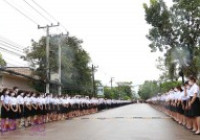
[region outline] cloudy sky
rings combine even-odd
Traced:
[[[159,71],[155,68],[156,63],[155,61],[159,54],[151,53],[148,47],[149,42],[145,36],[147,34],[150,27],[146,23],[144,16],[143,3],[149,3],[149,0],[34,0],[50,13],[54,18],[62,23],[70,33],[70,35],[76,36],[84,41],[83,48],[90,54],[93,64],[99,67],[95,76],[105,84],[108,85],[111,77],[115,77],[113,81],[132,81],[134,85],[140,84],[145,80],[151,80],[159,78]],[[35,5],[32,0],[0,0],[0,15],[1,19],[0,26],[0,40],[8,40],[13,42],[19,46],[19,48],[30,46],[31,39],[38,40],[43,35],[45,35],[45,30],[37,30],[37,23],[42,26],[51,23],[31,9],[27,2],[39,10],[43,16],[47,17],[53,24],[57,22],[51,17],[49,17]],[[8,63],[9,66],[26,66],[27,64],[19,59],[18,55],[13,53],[13,54],[0,50],[4,58]],[[56,33],[65,32],[63,27],[51,29],[51,33]],[[15,10],[14,7],[20,9],[23,13],[36,23],[34,23]],[[11,7],[6,1],[15,6]],[[2,44],[0,41],[0,48]],[[16,52],[20,54],[20,51]]]

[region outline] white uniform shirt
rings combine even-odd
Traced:
[[[54,98],[53,97],[49,97],[49,102],[50,104],[54,104]]]
[[[46,104],[46,100],[43,96],[41,99],[42,104],[45,105]]]
[[[9,100],[9,104],[14,106],[15,105],[19,104],[18,103],[17,98],[15,97],[10,97]]]
[[[1,97],[1,101],[5,103],[3,104],[8,104],[9,102],[10,96],[6,95],[4,96],[3,94]]]
[[[45,98],[45,104],[50,104],[50,97],[48,96],[46,97]]]
[[[187,96],[185,96],[185,92],[184,90],[181,94],[181,97],[180,97],[182,101],[185,101],[189,99],[188,93],[189,91],[187,89],[186,93],[187,91]]]
[[[69,99],[67,98],[64,99],[64,104],[69,104]]]
[[[199,95],[199,87],[196,83],[194,84],[193,85],[190,89],[190,93],[189,96],[192,97],[193,97],[196,92],[198,97]]]
[[[71,98],[70,97],[69,102],[71,105],[75,104],[75,102],[73,98]]]
[[[28,98],[27,95],[24,99],[24,103],[27,105],[30,105],[31,104],[31,100],[29,96]]]
[[[52,103],[55,105],[59,104],[59,102],[58,98],[52,98]]]
[[[61,104],[65,104],[65,102],[64,98],[59,98],[60,105]]]
[[[30,98],[31,100],[32,105],[33,104],[37,104],[38,102],[36,97],[32,97]]]
[[[18,95],[17,98],[18,104],[23,105],[24,103],[24,98],[20,95]]]
[[[37,102],[40,106],[44,104],[45,104],[45,99],[41,97],[39,97],[38,99],[37,97]]]
[[[55,102],[56,100],[56,104],[61,104],[60,99],[58,98],[56,98]]]
[[[1,95],[1,101],[4,101],[5,98],[4,95]]]

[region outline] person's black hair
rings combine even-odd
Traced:
[[[183,91],[180,85],[179,84],[176,88],[180,91],[182,92]]]
[[[19,90],[17,94],[18,95],[19,95],[24,92],[21,90]]]
[[[3,95],[5,98],[5,94],[8,89],[6,88],[4,88],[0,94],[1,97]]]
[[[195,76],[191,75],[189,78],[189,80],[194,81],[192,82],[196,82],[196,80]]]
[[[14,88],[13,86],[13,90],[19,89],[19,88],[15,86]]]
[[[27,91],[24,93],[24,97],[29,95],[30,93],[31,92]]]
[[[184,86],[189,85],[189,82],[187,80],[184,84]]]
[[[40,97],[41,94],[40,93],[36,93],[36,98]]]
[[[35,93],[36,97],[38,95],[34,92],[30,92],[30,94],[32,97]]]

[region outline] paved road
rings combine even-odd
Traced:
[[[0,140],[35,140],[39,139],[46,140],[199,140],[200,136],[196,136],[184,128],[178,125],[172,120],[163,114],[155,110],[146,104],[134,104],[110,110],[105,111],[95,114],[78,118],[76,119],[51,123],[45,125],[45,128],[42,126],[35,128],[30,128],[23,130],[23,129],[11,132],[5,133],[0,136]],[[35,130],[39,128],[41,132]],[[146,117],[143,119],[139,117]],[[135,116],[135,119],[131,118]],[[149,118],[153,117],[153,119]]]

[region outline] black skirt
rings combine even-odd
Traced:
[[[9,118],[9,111],[7,111],[2,105],[1,110],[1,118],[4,119]]]
[[[60,114],[64,114],[66,109],[66,107],[62,105],[60,105]]]
[[[41,107],[39,105],[36,111],[37,116],[38,115],[42,115],[43,109],[39,108]]]
[[[32,107],[32,109],[30,115],[33,116],[37,115],[39,113],[37,112],[38,110]]]
[[[46,104],[46,114],[50,114],[51,112],[51,108],[50,104]]]
[[[189,112],[187,108],[186,110],[187,104],[188,101],[184,100],[186,101],[183,101],[183,104],[185,108],[184,109],[184,114],[187,118],[188,115],[188,111]]]
[[[194,102],[191,106],[191,108],[188,113],[188,116],[191,117],[199,117],[200,115],[200,102],[199,98],[196,98]],[[190,99],[191,102],[192,98],[192,96]]]
[[[11,111],[13,110],[11,109],[10,108],[9,115],[9,119],[18,119],[18,112]],[[12,105],[13,109],[16,109],[16,106],[14,105]]]
[[[53,113],[55,109],[54,110],[54,106],[51,102],[50,107],[49,113]]]
[[[184,111],[181,103],[180,103],[177,108],[178,108],[178,113],[183,114],[184,114]]]
[[[46,111],[45,105],[43,105],[43,109],[41,113],[41,115],[46,115],[47,113],[47,109]]]
[[[30,110],[25,106],[24,109],[24,117],[26,118],[32,116],[31,113],[33,112]]]
[[[21,112],[19,112],[19,111],[18,109],[17,116],[18,120],[19,119],[24,117],[24,106],[23,105],[19,105],[19,106],[21,110]]]

